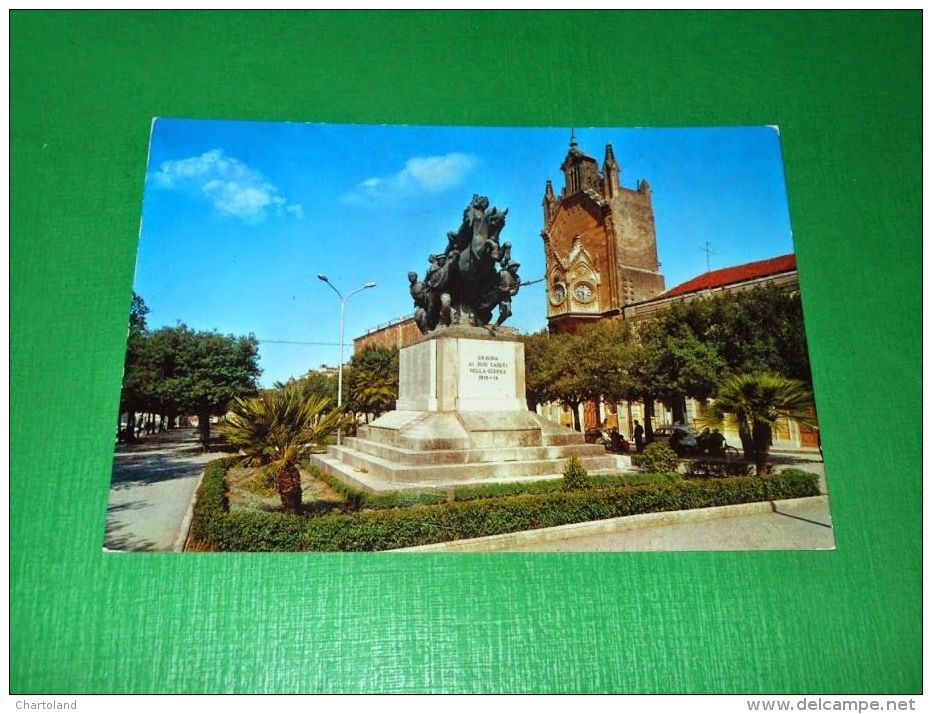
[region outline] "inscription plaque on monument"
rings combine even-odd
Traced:
[[[460,344],[459,394],[470,399],[487,397],[498,398],[505,396],[514,396],[515,386],[515,351],[511,344],[486,341],[464,341]]]

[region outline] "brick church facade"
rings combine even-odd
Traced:
[[[659,269],[651,188],[646,180],[639,181],[635,190],[621,186],[621,169],[610,144],[606,146],[601,171],[596,160],[579,149],[574,136],[561,169],[564,176],[564,188],[559,196],[554,193],[552,182],[547,180],[543,201],[544,227],[541,233],[546,260],[547,300],[548,322],[551,330],[573,332],[586,322],[619,315],[625,306],[655,297],[664,291],[664,278]]]

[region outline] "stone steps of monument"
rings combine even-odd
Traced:
[[[384,493],[402,490],[444,490],[465,485],[475,485],[499,483],[533,482],[558,479],[562,478],[559,462],[550,462],[551,470],[540,474],[520,475],[511,474],[464,478],[460,475],[450,479],[445,472],[432,469],[425,475],[420,469],[406,473],[405,477],[412,480],[391,480],[369,470],[361,471],[329,454],[316,454],[311,457],[312,464],[329,474],[352,486],[369,492]],[[595,475],[619,473],[628,469],[631,465],[613,462],[609,468],[588,468],[589,473]]]
[[[356,437],[344,438],[344,446],[403,465],[460,464],[473,464],[487,462],[508,462],[534,460],[555,460],[566,459],[572,456],[585,456],[596,457],[605,455],[605,449],[601,445],[580,443],[557,446],[506,446],[495,448],[484,448],[437,450],[427,452],[420,450],[408,449],[381,442]]]
[[[383,428],[373,425],[368,425],[359,429],[360,436],[370,441],[390,445],[422,450],[432,450],[459,449],[468,447],[470,442],[469,435],[454,413],[430,413],[426,412],[403,424],[403,431],[395,428]]]
[[[360,436],[364,436],[367,440],[376,441],[389,444],[394,442],[396,432],[386,429],[374,428],[370,426],[358,427],[358,432]]]
[[[549,421],[533,412],[410,412],[394,411],[382,416],[376,422],[358,427],[358,437],[369,441],[414,451],[441,451],[461,449],[495,449],[519,446],[524,447],[572,446],[584,444],[583,434]]]
[[[465,481],[485,478],[535,476],[562,472],[564,461],[548,459],[531,459],[519,461],[508,461],[452,464],[402,464],[344,446],[330,446],[327,454],[360,473],[368,473],[390,482],[421,482],[434,480],[455,481]],[[583,456],[579,459],[588,471],[612,469],[618,471],[618,463],[613,455]]]
[[[437,436],[436,425],[416,425],[406,428],[403,433],[386,429],[367,427],[363,437],[368,441],[411,451],[441,451],[469,449],[470,447],[491,449],[508,447],[516,443],[531,447],[538,447],[548,445],[572,445],[581,439],[577,433],[569,436],[557,435],[552,442],[543,441],[541,430],[531,429],[504,431],[462,431],[460,435],[453,437]]]

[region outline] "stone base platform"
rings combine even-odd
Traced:
[[[331,475],[368,491],[441,488],[472,484],[561,478],[568,458],[577,456],[589,473],[615,473],[631,469],[629,457],[608,455],[603,446],[585,443],[582,434],[551,422],[530,411],[458,412],[394,411],[359,429],[359,436],[345,439],[343,445],[330,447],[327,454],[312,456],[312,463]]]

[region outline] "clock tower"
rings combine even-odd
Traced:
[[[546,262],[548,321],[551,331],[576,331],[580,325],[603,318],[619,316],[624,305],[652,298],[664,291],[664,279],[659,270],[651,189],[646,180],[641,180],[633,190],[621,186],[620,167],[614,155],[612,145],[607,145],[601,171],[596,160],[579,149],[572,134],[568,152],[560,168],[564,177],[564,188],[559,196],[555,194],[551,179],[546,182],[543,202],[544,226],[542,233]]]

